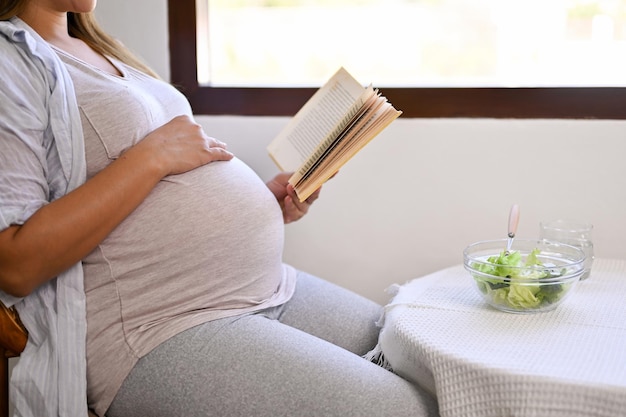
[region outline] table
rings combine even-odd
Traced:
[[[484,303],[467,271],[460,264],[395,287],[397,293],[385,309],[379,343],[384,358],[395,372],[420,385],[438,397],[441,417],[470,416],[611,417],[626,416],[626,260],[596,259],[590,278],[579,283],[562,305],[549,312],[530,314],[514,314],[497,311]]]

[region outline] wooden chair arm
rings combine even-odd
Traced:
[[[9,383],[8,358],[19,356],[25,348],[28,337],[28,332],[21,321],[17,312],[14,308],[8,308],[0,301],[0,417],[9,417]],[[87,417],[96,417],[96,415],[89,409]]]
[[[9,381],[8,358],[19,356],[25,348],[28,337],[28,333],[19,316],[15,308],[7,308],[0,300],[0,417],[9,417]],[[97,417],[92,411],[88,409],[88,417]]]
[[[28,338],[28,332],[21,321],[17,312],[14,307],[8,308],[0,301],[0,347],[0,351],[5,351],[4,356],[9,357],[19,356],[24,349]]]
[[[21,321],[17,312],[14,307],[8,308],[0,300],[0,417],[9,417],[9,365],[8,358],[19,356],[25,348],[28,337],[28,332]]]

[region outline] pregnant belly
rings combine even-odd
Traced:
[[[279,284],[282,276],[283,227],[281,211],[274,197],[259,177],[239,159],[226,162],[215,162],[181,175],[168,177],[159,183],[147,199],[84,262],[86,292],[93,292],[114,286],[122,303],[124,321],[129,327],[140,326],[148,321],[196,309],[217,308],[235,308],[242,304],[259,303],[271,296]]]

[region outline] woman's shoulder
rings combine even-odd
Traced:
[[[0,84],[0,90],[10,97],[19,96],[23,98],[41,99],[43,95],[49,94],[51,87],[59,77],[59,59],[49,45],[22,21],[16,18],[6,21],[0,21],[0,63],[0,72],[6,81]]]
[[[38,44],[45,42],[29,25],[17,17],[14,17],[8,20],[4,20],[0,21],[0,48],[5,51],[9,52],[26,50],[34,53],[38,48]]]
[[[24,28],[21,28],[15,24],[13,20],[0,21],[0,51],[3,57],[11,57],[18,55],[23,48],[19,45],[26,41],[26,33]],[[0,64],[6,64],[9,59],[0,59]]]
[[[0,21],[0,53],[3,58],[0,62],[3,71],[3,75],[9,73],[16,71],[20,73],[29,68],[32,70],[45,63],[41,60],[42,54],[47,54],[45,42],[31,29],[27,25],[17,18],[6,21]]]

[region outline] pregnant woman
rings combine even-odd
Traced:
[[[0,301],[17,308],[29,333],[29,341],[13,374],[11,397],[20,416],[81,416],[91,412],[112,417],[153,416],[414,416],[438,414],[435,400],[400,377],[360,357],[376,345],[380,306],[344,289],[282,263],[284,224],[300,219],[319,196],[319,191],[300,204],[287,182],[290,173],[280,173],[266,184],[218,140],[208,136],[195,121],[185,96],[161,80],[96,25],[92,15],[96,0],[0,0],[0,69],[4,80],[0,87]]]

